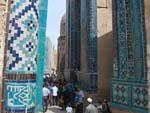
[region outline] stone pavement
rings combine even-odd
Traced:
[[[66,113],[66,112],[61,110],[60,107],[56,106],[49,106],[48,109],[49,110],[45,113]],[[134,112],[128,111],[114,108],[111,108],[112,113],[136,113]]]
[[[124,110],[116,108],[111,108],[112,113],[138,113],[136,112],[135,112]]]
[[[48,111],[45,113],[66,113],[66,112],[61,110],[60,107],[56,106],[50,106],[52,107],[48,107]]]

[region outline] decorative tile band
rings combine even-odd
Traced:
[[[112,93],[111,99],[112,97],[112,103],[121,104],[127,107],[127,106],[129,107],[136,108],[140,109],[147,110],[148,106],[148,88],[146,84],[138,83],[140,84],[136,83],[129,83],[121,82],[123,83],[118,82],[118,84],[116,81],[112,83],[112,88],[111,95]]]
[[[118,103],[127,105],[128,103],[129,93],[128,95],[129,88],[130,87],[119,84],[113,84],[113,101]]]
[[[132,105],[136,107],[147,108],[148,102],[148,92],[146,87],[133,86],[132,89]]]

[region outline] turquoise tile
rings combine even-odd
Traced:
[[[46,31],[42,29],[39,28],[38,40],[43,41],[41,40],[45,39]]]
[[[45,50],[44,52],[45,48],[45,43],[46,33],[46,29],[47,13],[47,8],[48,0],[40,0],[39,9],[39,25],[38,40],[38,53],[37,58],[38,56],[37,63],[37,86],[43,86],[41,85],[43,82],[44,66],[44,60]],[[41,110],[40,107],[42,104],[41,98],[40,100],[39,97],[42,97],[42,87],[38,87],[37,90],[38,94],[37,92],[36,96],[38,99],[38,101],[36,101],[36,106],[37,104],[35,112],[37,113]]]
[[[47,18],[47,11],[46,11],[43,10],[39,12],[39,26],[42,27],[46,27],[46,19],[42,19],[45,18]]]
[[[48,4],[48,0],[40,0],[39,5],[40,3],[40,8],[38,9],[42,10],[40,9],[44,10],[47,10]]]

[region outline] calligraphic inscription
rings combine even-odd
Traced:
[[[5,97],[6,95],[5,99],[6,97],[5,101],[6,100],[5,104],[6,110],[25,110],[26,108],[29,109],[33,108],[35,105],[35,82],[26,82],[28,81],[19,82],[21,81],[17,82],[12,82],[14,81],[10,82],[11,81],[5,83]]]

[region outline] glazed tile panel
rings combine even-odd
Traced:
[[[9,23],[9,30],[8,41],[7,56],[7,60],[6,73],[19,73],[23,74],[28,73],[35,73],[37,64],[36,65],[37,50],[37,46],[38,28],[38,0],[11,0],[11,7]]]
[[[18,112],[16,113],[20,112],[23,113],[23,110],[24,112],[27,107],[28,112],[30,109],[30,111],[34,109],[35,105],[35,97],[36,91],[35,93],[36,87],[35,81],[29,81],[31,82],[25,81],[6,81],[5,84],[5,108],[6,110],[14,113]]]
[[[133,88],[132,86],[132,95],[133,93],[132,98],[132,105],[136,107],[146,108],[144,109],[146,109],[148,105],[148,94],[147,87],[134,86]]]
[[[113,101],[121,104],[127,105],[128,104],[129,92],[128,94],[129,90],[129,88],[130,87],[119,84],[113,84],[113,88],[112,86],[113,90]]]

